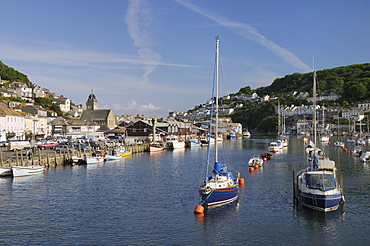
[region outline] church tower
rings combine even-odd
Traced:
[[[98,102],[95,95],[93,94],[93,90],[91,87],[91,92],[86,103],[86,110],[98,110]]]

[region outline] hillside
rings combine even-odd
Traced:
[[[358,64],[317,71],[317,93],[320,94],[334,92],[342,95],[342,101],[357,102],[370,98],[370,63],[366,63],[364,64]],[[282,95],[282,94],[294,91],[301,92],[309,92],[312,96],[312,90],[313,72],[304,74],[296,73],[280,78],[275,79],[271,85],[267,87],[263,87],[256,89],[257,94],[262,95]]]
[[[7,80],[10,82],[18,81],[27,83],[31,83],[26,75],[18,71],[11,67],[9,67],[0,61],[0,78],[3,80]]]
[[[278,100],[262,103],[249,102],[243,101],[243,107],[236,109],[232,117],[233,121],[241,123],[243,127],[263,132],[274,132],[276,129],[277,119],[274,108],[279,100],[282,105],[295,105],[308,104],[306,99],[298,99],[293,96],[288,96],[288,92],[309,92],[311,97],[312,95],[313,72],[304,74],[296,73],[280,78],[275,79],[270,86],[262,87],[253,90],[248,86],[241,88],[237,94],[250,93],[256,92],[260,96],[266,95],[277,96]],[[321,94],[333,92],[339,94],[343,97],[336,101],[323,101],[318,103],[323,103],[327,106],[336,106],[346,108],[357,105],[359,103],[370,99],[370,62],[363,64],[358,64],[317,71],[317,84],[318,88],[317,93]]]

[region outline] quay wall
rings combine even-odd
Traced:
[[[108,147],[104,146],[104,148],[97,150],[91,150],[87,151],[75,150],[72,153],[68,151],[63,152],[59,152],[51,150],[42,150],[38,149],[30,154],[23,154],[18,150],[14,151],[9,157],[9,153],[0,151],[0,166],[4,167],[19,166],[43,165],[46,167],[54,167],[66,165],[67,161],[73,156],[81,157],[85,156],[93,156],[93,154],[102,154],[107,152],[112,154],[113,147]],[[125,146],[125,150],[129,151],[133,154],[144,152],[148,148],[148,144],[144,144],[136,145],[129,145]]]

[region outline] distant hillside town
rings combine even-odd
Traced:
[[[96,95],[92,92],[87,97],[85,105],[75,104],[69,99],[62,95],[58,96],[47,89],[35,84],[17,81],[13,82],[0,79],[0,132],[0,141],[19,140],[34,138],[44,139],[49,137],[84,138],[95,140],[110,138],[115,139],[137,139],[144,140],[157,135],[163,138],[170,135],[174,135],[184,138],[191,136],[206,136],[208,129],[208,120],[211,108],[211,99],[187,112],[170,112],[167,119],[154,119],[141,115],[115,115],[112,109],[100,109]],[[350,132],[356,131],[357,121],[362,121],[370,108],[370,102],[359,103],[356,107],[349,108],[316,106],[317,111],[320,121],[312,122],[313,107],[312,100],[308,92],[298,92],[294,91],[286,94],[287,97],[304,98],[308,101],[307,105],[289,105],[275,106],[274,114],[280,117],[290,124],[284,125],[284,131],[294,134],[298,134],[313,129],[314,124],[318,125],[324,131],[338,127],[334,122],[343,119],[354,123],[349,126],[342,126],[342,131]],[[278,97],[267,95],[260,96],[256,93],[249,94],[231,94],[220,98],[220,107],[221,125],[218,132],[225,136],[232,134],[241,136],[244,130],[248,130],[248,126],[233,122],[232,117],[236,110],[243,107],[247,104],[258,104],[275,101]],[[335,93],[328,93],[317,96],[318,100],[334,101],[339,99],[342,95]],[[364,130],[366,130],[366,124],[364,124]]]

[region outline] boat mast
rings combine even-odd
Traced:
[[[215,87],[215,102],[216,100],[215,107],[216,118],[215,125],[215,162],[218,162],[218,146],[217,142],[218,132],[218,118],[219,114],[218,97],[218,89],[219,71],[219,36],[216,36],[216,65],[215,78],[216,82]]]
[[[313,77],[313,98],[314,104],[313,115],[314,123],[313,121],[314,125],[314,145],[315,143],[314,150],[314,155],[316,152],[316,130],[317,132],[316,125],[316,72],[314,69],[313,74],[314,72]]]

